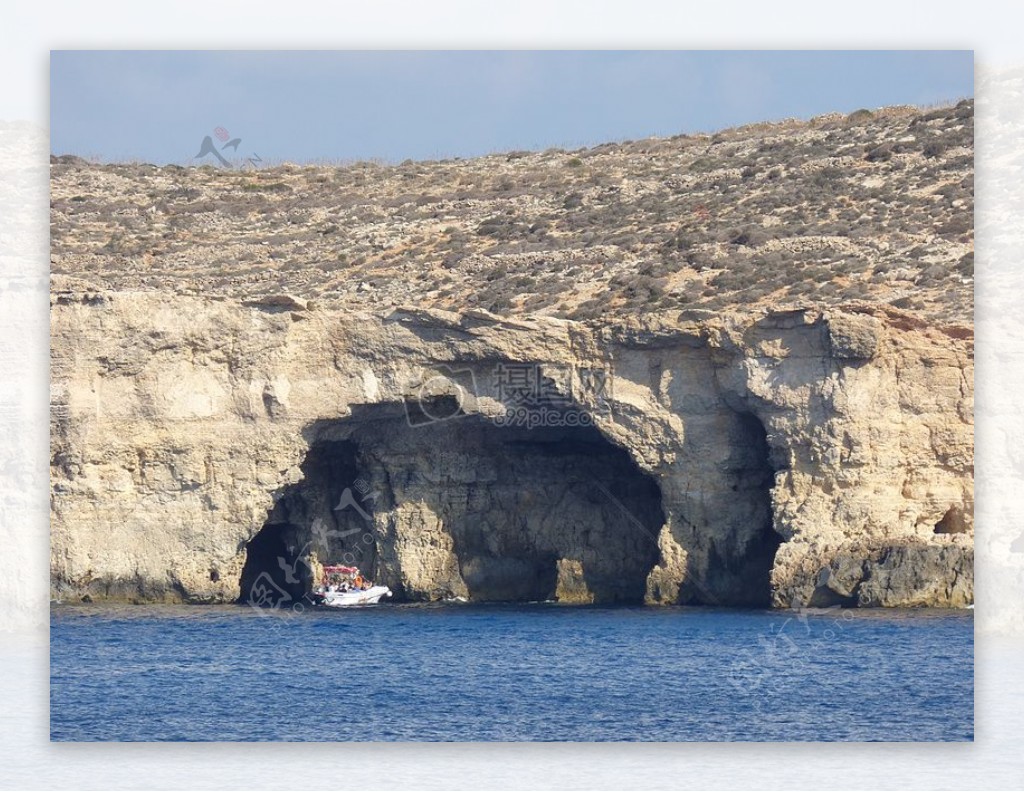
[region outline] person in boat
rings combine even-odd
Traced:
[[[355,587],[360,590],[364,590],[367,588],[365,579],[363,578],[361,574],[357,574],[355,578],[354,583]]]

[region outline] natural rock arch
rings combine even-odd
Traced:
[[[271,583],[272,599],[299,599],[324,563],[355,563],[404,600],[455,598],[495,601],[642,602],[648,573],[658,560],[657,536],[665,520],[658,483],[586,420],[534,428],[501,426],[484,416],[460,414],[435,405],[424,413],[446,419],[425,421],[419,406],[389,403],[358,406],[349,418],[319,422],[309,428],[309,451],[302,465],[303,479],[279,494],[263,528],[247,545],[247,558],[241,581],[241,601],[251,600],[254,582]]]

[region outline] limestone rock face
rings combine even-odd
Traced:
[[[552,318],[506,319],[480,310],[463,314],[412,308],[380,316],[318,308],[287,298],[247,304],[181,296],[168,303],[152,293],[63,291],[57,284],[52,297],[52,582],[54,597],[170,601],[299,600],[325,563],[353,563],[406,599],[539,600],[776,605],[963,606],[973,598],[973,338],[964,327],[930,327],[872,306],[724,314],[671,312],[598,325]]]
[[[837,312],[829,316],[827,321],[831,354],[834,358],[842,360],[870,360],[878,350],[881,328],[878,320],[869,316],[853,316]]]

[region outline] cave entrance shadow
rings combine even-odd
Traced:
[[[722,522],[729,527],[722,537],[708,541],[705,554],[692,554],[688,560],[687,581],[681,593],[682,601],[694,604],[740,607],[772,607],[771,572],[783,537],[775,531],[771,495],[776,469],[772,464],[765,426],[752,412],[735,412],[726,440],[730,444],[731,456],[726,472],[727,490],[718,496],[717,506],[729,517]]]
[[[246,544],[246,560],[240,579],[240,603],[266,607],[277,607],[302,599],[309,589],[309,576],[300,560],[294,540],[300,526],[294,525],[277,523],[267,524]]]
[[[352,563],[395,592],[395,601],[442,599],[461,595],[472,601],[557,601],[638,604],[645,599],[647,576],[659,559],[657,537],[665,521],[658,483],[636,465],[628,453],[591,426],[503,427],[487,418],[444,410],[440,404],[413,414],[401,402],[356,406],[348,418],[313,423],[305,433],[310,448],[302,465],[303,480],[279,493],[262,530],[249,542],[242,580],[242,602],[258,581],[281,589],[280,598],[298,599],[310,592],[317,563]],[[453,560],[448,570],[425,573],[416,569],[433,562],[447,543]],[[446,415],[450,419],[422,421],[423,416]]]
[[[260,606],[280,607],[308,600],[308,596],[318,581],[314,579],[318,563],[324,563],[329,546],[346,562],[355,564],[356,558],[349,552],[348,545],[366,546],[362,539],[369,527],[367,512],[344,513],[338,506],[348,500],[357,503],[352,493],[360,480],[356,462],[357,446],[351,441],[329,438],[312,443],[301,466],[302,480],[278,493],[261,529],[246,545],[246,558],[240,580],[240,602]]]
[[[488,497],[473,503],[463,514],[453,514],[450,503],[439,503],[443,513],[452,514],[453,537],[462,575],[472,600],[592,602],[598,604],[638,604],[644,601],[648,575],[659,559],[657,536],[665,520],[657,481],[639,469],[626,450],[611,443],[595,427],[497,428],[479,421],[466,422],[460,430],[473,438],[478,457],[493,460],[495,474]]]

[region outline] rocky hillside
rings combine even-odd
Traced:
[[[264,168],[160,167],[138,164],[93,165],[73,157],[55,158],[51,167],[52,271],[111,289],[151,290],[255,298],[285,291],[332,306],[380,312],[405,303],[451,310],[479,308],[506,315],[532,313],[585,320],[684,308],[829,306],[854,301],[888,305],[936,322],[970,323],[973,309],[973,100],[933,110],[894,108],[747,126],[720,132],[608,144],[575,151],[512,152],[465,160]]]

